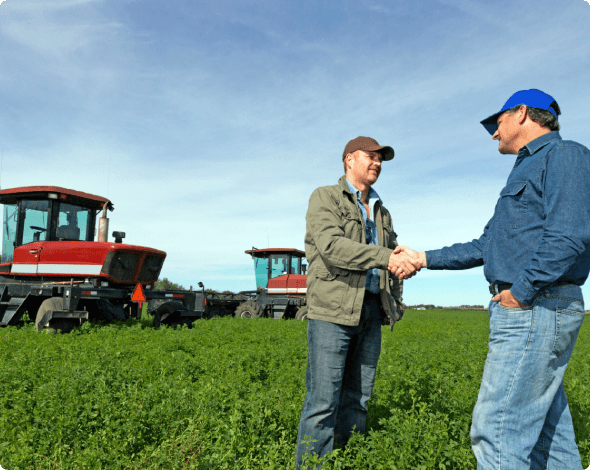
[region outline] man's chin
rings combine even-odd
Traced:
[[[378,175],[375,176],[371,175],[367,180],[369,185],[373,185],[378,179]]]
[[[503,154],[504,155],[508,154],[512,154],[514,153],[505,147],[500,143],[498,149],[499,153]]]

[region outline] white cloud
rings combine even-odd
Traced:
[[[103,2],[100,0],[53,0],[50,2],[43,0],[19,0],[11,3],[11,9],[18,11],[25,11],[29,12],[42,10],[46,11],[51,10],[58,10],[71,7],[81,6],[87,4]]]
[[[25,20],[14,20],[7,23],[4,28],[4,33],[15,41],[40,53],[49,53],[61,57],[89,47],[91,43],[99,39],[103,39],[105,35],[113,35],[122,26],[118,24],[85,24],[67,25],[55,23],[47,23],[41,18],[32,17]]]

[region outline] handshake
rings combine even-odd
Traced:
[[[416,251],[404,246],[397,246],[389,258],[388,266],[388,270],[400,280],[408,279],[414,276],[417,272],[426,267],[426,257],[424,252],[416,252]]]

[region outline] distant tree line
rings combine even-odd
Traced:
[[[166,277],[155,282],[154,287],[155,290],[188,290],[183,286],[177,283],[172,282]],[[204,291],[206,295],[210,295],[214,294],[221,295],[232,295],[235,294],[231,291],[227,290],[220,292],[216,290],[212,289],[205,289]],[[193,291],[197,290],[199,291],[202,289],[197,286],[193,286]]]
[[[436,306],[432,304],[419,304],[418,305],[414,305],[406,307],[409,309],[439,310],[450,309],[455,310],[459,309],[472,310],[482,310],[486,308],[482,305],[466,305],[447,307],[440,306]]]

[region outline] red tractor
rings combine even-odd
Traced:
[[[189,291],[157,291],[153,289],[162,268],[167,253],[156,249],[121,243],[126,233],[113,231],[114,243],[107,240],[108,227],[107,210],[114,210],[113,204],[106,198],[69,189],[52,186],[32,186],[0,190],[0,203],[4,205],[2,256],[0,267],[0,326],[17,325],[26,311],[38,328],[67,331],[87,320],[122,320],[141,317],[141,302],[160,300],[160,305],[152,312],[155,327],[163,323],[174,325],[185,323],[189,325],[197,318],[201,318],[206,309],[204,297],[201,293]],[[98,240],[94,242],[97,216],[101,211]]]
[[[261,317],[306,319],[306,266],[303,262],[305,252],[291,248],[275,248],[259,249],[253,248],[244,252],[250,254],[254,260],[257,290],[240,292],[240,294],[249,298],[237,307],[235,313],[235,317],[250,318]]]

